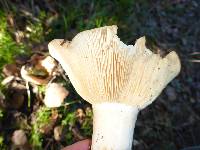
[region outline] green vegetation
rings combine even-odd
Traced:
[[[0,136],[0,149],[2,150],[6,150],[6,145],[4,143],[4,138],[1,134]]]
[[[21,43],[16,43],[14,39],[12,37],[9,31],[8,32],[8,27],[5,14],[4,12],[0,11],[0,43],[0,68],[1,70],[4,64],[8,64],[13,62],[16,55],[19,54],[26,54],[25,45]]]
[[[30,141],[36,149],[42,149],[42,141],[43,133],[42,135],[41,130],[44,126],[49,124],[50,123],[51,111],[50,109],[45,107],[41,107],[41,109],[40,107],[36,113],[35,117],[36,117],[32,124],[33,124],[31,136]]]
[[[86,109],[86,113],[85,114],[86,116],[84,122],[82,124],[81,129],[83,133],[84,136],[89,137],[91,136],[92,132],[92,123],[91,125],[92,121],[92,117],[93,115],[91,109]]]
[[[45,41],[45,33],[44,29],[45,30],[43,26],[44,26],[44,23],[46,16],[45,12],[43,12],[41,11],[36,21],[29,21],[27,22],[26,31],[27,35],[29,39],[32,43],[32,44],[35,43],[40,43]]]
[[[0,109],[0,119],[3,118],[4,114],[3,116],[3,110]]]
[[[70,112],[66,113],[68,115],[64,116],[64,118],[62,120],[61,125],[66,127],[70,130],[71,130],[73,126],[74,126],[76,121],[76,117],[75,112]],[[73,135],[69,132],[67,132],[65,136],[66,143],[69,145],[70,144],[72,144]]]

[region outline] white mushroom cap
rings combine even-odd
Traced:
[[[26,144],[27,142],[27,138],[25,132],[22,130],[15,130],[12,136],[12,142],[16,145],[21,146]]]
[[[55,60],[50,56],[48,56],[40,62],[42,66],[46,69],[49,74],[52,74],[53,70],[56,66],[57,64]]]
[[[21,75],[23,79],[29,82],[33,83],[37,85],[43,85],[47,84],[50,79],[50,77],[49,77],[45,79],[41,79],[32,75],[29,75],[28,71],[26,71],[25,66],[22,66],[21,71]]]
[[[44,104],[48,107],[60,107],[64,100],[67,95],[68,97],[69,92],[62,86],[59,84],[55,83],[51,83],[47,88],[45,93]]]
[[[117,26],[106,26],[100,28],[84,31],[76,35],[71,42],[67,42],[63,44],[63,39],[56,39],[50,42],[48,46],[51,55],[60,62],[68,75],[73,85],[77,91],[84,99],[93,104],[95,103],[112,102],[122,103],[135,106],[141,109],[145,107],[153,101],[161,92],[164,88],[180,71],[180,61],[175,51],[173,51],[163,58],[159,54],[155,54],[145,47],[145,38],[143,37],[137,40],[134,46],[132,45],[126,45],[117,37]]]

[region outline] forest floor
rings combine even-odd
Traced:
[[[180,57],[182,66],[180,74],[167,86],[155,102],[140,112],[138,118],[136,125],[134,139],[134,144],[135,150],[180,150],[184,148],[193,147],[200,150],[200,41],[200,0],[112,0],[72,0],[64,1],[42,0],[38,1],[34,0],[1,0],[0,3],[0,98],[0,149],[32,149],[57,150],[82,139],[91,138],[92,132],[92,109],[90,104],[85,101],[77,94],[63,70],[59,65],[56,68],[56,72],[50,81],[62,84],[69,92],[64,104],[58,108],[49,108],[45,106],[43,101],[46,89],[46,85],[39,85],[32,83],[28,83],[21,77],[20,70],[23,65],[27,65],[34,70],[34,64],[38,59],[43,58],[49,55],[47,45],[52,39],[64,38],[70,40],[79,32],[85,30],[103,26],[116,24],[118,27],[118,34],[121,40],[128,44],[134,44],[136,39],[142,36],[146,36],[147,40],[147,46],[156,53],[167,53],[170,51],[175,50]],[[17,139],[22,141],[16,141],[15,136],[16,133],[25,138]],[[23,146],[16,146],[16,142],[24,142]]]

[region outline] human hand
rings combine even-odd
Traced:
[[[88,139],[86,140],[80,141],[76,143],[66,147],[61,150],[90,150],[91,141]]]

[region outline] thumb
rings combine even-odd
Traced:
[[[90,150],[91,141],[88,139],[86,140],[80,141],[76,143],[66,147],[61,150]]]

